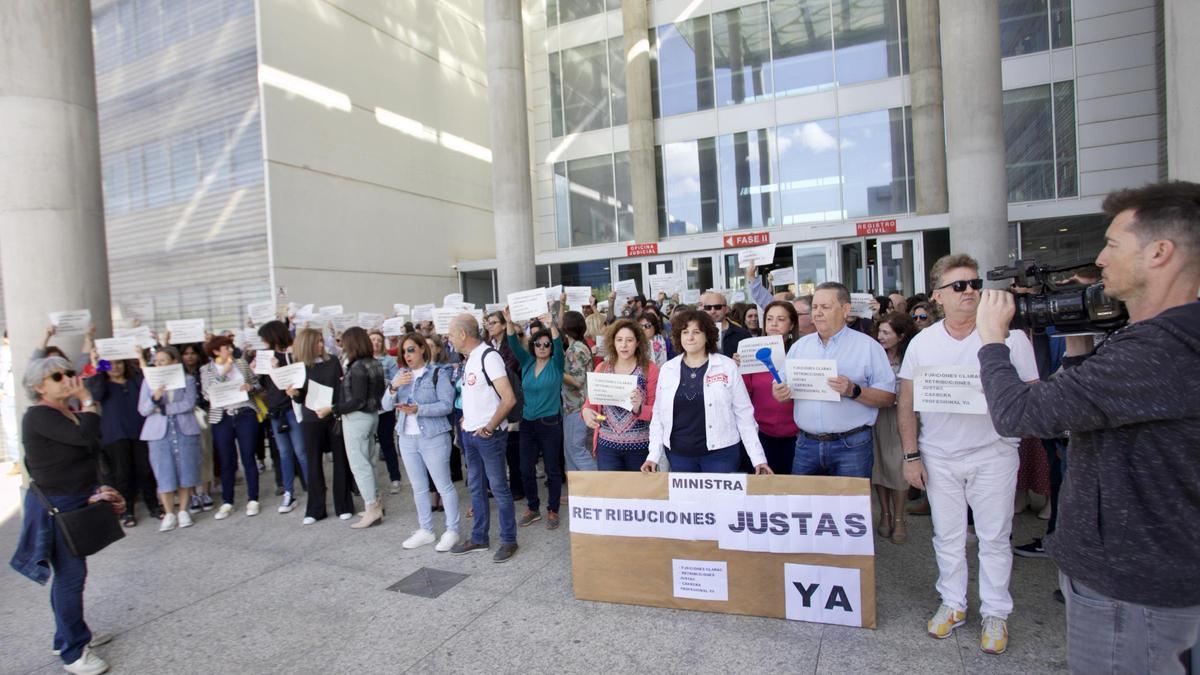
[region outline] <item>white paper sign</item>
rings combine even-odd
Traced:
[[[266,302],[251,303],[247,305],[247,314],[251,321],[256,326],[260,326],[276,319],[276,304],[272,301],[264,301]]]
[[[874,297],[868,293],[851,293],[851,315],[857,317],[868,318],[872,318],[873,314],[870,305]]]
[[[264,352],[257,355],[252,364],[254,374],[259,375],[271,375],[273,368],[273,361],[274,357],[273,353]]]
[[[559,302],[562,296],[564,287],[561,284],[550,287],[546,289],[546,300],[551,305],[556,302]]]
[[[666,273],[664,274],[654,274],[649,276],[648,281],[649,290],[651,298],[657,299],[661,293],[668,297],[679,291],[681,285],[679,277],[672,273]]]
[[[331,317],[327,317],[332,324],[334,331],[341,333],[354,326],[357,318],[355,315],[349,314],[339,314]]]
[[[918,368],[913,382],[914,390],[914,410],[921,412],[960,413],[969,414],[987,414],[987,402],[981,386],[979,366],[926,366]]]
[[[305,365],[302,361],[272,369],[269,374],[276,387],[282,391],[288,389],[289,387],[298,389],[302,387],[306,380],[306,374]]]
[[[150,298],[134,300],[127,301],[122,304],[122,313],[125,319],[129,319],[138,320],[144,324],[153,322],[155,317],[155,309],[154,300]]]
[[[738,261],[739,267],[744,268],[750,264],[759,265],[767,265],[773,263],[776,245],[774,242],[760,246],[743,249],[738,252]]]
[[[417,305],[412,308],[412,320],[418,323],[433,320],[432,310],[436,307],[432,302],[427,304]]]
[[[536,318],[548,313],[548,306],[545,287],[508,294],[507,298],[509,310],[512,320],[520,322]]]
[[[333,305],[329,306],[324,306],[319,308],[318,312],[322,317],[331,318],[338,315],[344,314],[344,310],[342,305]]]
[[[103,338],[94,340],[99,358],[110,362],[119,360],[138,359],[140,352],[135,339],[128,337],[116,337],[112,338]]]
[[[442,306],[445,307],[455,307],[463,302],[464,297],[462,293],[452,293],[444,296]]]
[[[794,267],[786,267],[773,270],[770,274],[771,282],[773,286],[785,286],[796,282],[796,276]]]
[[[754,495],[739,498],[730,496],[713,500],[719,548],[730,550],[781,553],[818,553],[838,555],[873,555],[871,499],[866,495],[835,496],[799,495]]]
[[[51,324],[55,326],[57,335],[74,335],[86,333],[91,323],[91,312],[87,309],[50,312],[49,317]]]
[[[358,315],[358,326],[367,330],[380,329],[385,318],[383,314],[379,313],[360,312]]]
[[[683,304],[697,304],[700,299],[701,293],[699,289],[685,289],[680,294],[680,302]]]
[[[168,366],[148,367],[143,370],[143,374],[148,387],[152,392],[163,386],[167,390],[177,390],[185,388],[186,384],[185,374],[182,364],[177,363]]]
[[[384,320],[380,327],[385,337],[399,336],[405,334],[405,321],[403,317],[395,317]]]
[[[670,500],[612,498],[581,496],[573,496],[570,500],[570,513],[569,526],[572,533],[697,541],[716,541],[718,534],[712,523],[716,517],[711,503]]]
[[[840,401],[840,395],[829,387],[827,379],[837,377],[837,364],[835,360],[827,359],[786,359],[786,379],[793,399],[835,401]]]
[[[624,305],[625,299],[639,295],[637,283],[635,279],[626,279],[615,282],[613,289],[613,295],[619,300],[615,309],[618,309]]]
[[[588,401],[597,405],[609,405],[632,411],[631,395],[637,387],[637,376],[612,373],[591,372],[587,376]]]
[[[241,389],[244,383],[240,382],[220,382],[211,384],[208,390],[208,397],[211,405],[215,407],[223,407],[232,406],[245,401],[249,400],[248,393]]]
[[[114,337],[121,338],[133,338],[139,347],[144,348],[152,348],[158,344],[151,334],[149,326],[142,325],[130,328],[120,328],[114,329]]]
[[[242,348],[257,351],[267,350],[268,347],[265,341],[258,335],[257,331],[250,329],[238,329],[235,334],[235,339],[238,346]]]
[[[766,366],[756,358],[756,352],[765,346],[771,349],[771,360],[781,378],[785,376],[784,366],[785,356],[783,337],[778,335],[747,338],[738,343],[739,367],[739,373],[748,374],[768,372]]]
[[[723,474],[671,472],[669,476],[669,499],[673,500],[694,501],[702,503],[729,496],[736,497],[746,497],[746,474]]]
[[[697,560],[673,559],[673,593],[675,597],[715,601],[728,601],[728,582],[727,563],[723,561]]]
[[[485,310],[487,314],[491,314],[495,312],[499,312],[503,310],[506,304],[503,303],[485,303]]]
[[[436,308],[432,310],[435,332],[441,335],[447,335],[450,329],[451,324],[455,317],[464,312],[457,308]]]
[[[790,563],[784,563],[784,575],[785,615],[787,619],[858,627],[862,627],[861,579],[860,569]]]
[[[411,313],[411,309],[408,304],[400,303],[395,303],[393,306],[393,310],[394,316],[398,317],[409,316]]]
[[[592,286],[566,286],[564,290],[567,296],[567,304],[570,309],[580,311],[591,302]]]
[[[314,381],[309,382],[305,399],[304,407],[315,412],[322,408],[331,406],[333,399],[333,388]]]
[[[746,302],[746,296],[744,290],[732,290],[728,295],[731,302],[737,303]]]
[[[891,245],[891,257],[895,260],[900,260],[904,258],[904,247],[903,243],[896,243]]]
[[[170,333],[170,343],[174,345],[201,343],[205,341],[205,319],[186,319],[184,320],[172,320],[166,321],[166,331]]]

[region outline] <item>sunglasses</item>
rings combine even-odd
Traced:
[[[61,382],[65,378],[72,378],[76,376],[76,371],[72,370],[66,370],[52,373],[49,377],[55,382]]]
[[[551,345],[551,343],[546,341],[539,341],[534,343],[534,348],[549,348]]]
[[[649,329],[653,328],[653,325],[649,323],[639,323],[640,327],[644,329]]]
[[[915,320],[926,320],[929,318],[927,314],[913,314],[912,313],[911,318]]]
[[[975,277],[975,279],[955,281],[938,287],[937,290],[948,288],[950,288],[957,293],[961,293],[965,291],[968,286],[977,291],[983,288],[983,280]]]
[[[727,306],[724,304],[705,304],[701,306],[703,310],[708,311],[724,309]]]
[[[419,351],[421,351],[416,347],[410,347],[412,346],[404,348],[404,353],[409,354],[415,353]]]

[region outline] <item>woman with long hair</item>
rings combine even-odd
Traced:
[[[645,333],[650,351],[651,359],[656,366],[660,367],[669,360],[669,352],[666,339],[662,333],[663,326],[661,318],[655,311],[643,311],[636,319],[641,330]]]
[[[284,492],[278,513],[290,513],[297,505],[293,490],[298,467],[300,476],[307,476],[307,454],[304,447],[304,437],[290,399],[285,391],[279,390],[270,375],[263,375],[258,379],[266,394],[267,413],[273,438],[278,449],[278,457],[281,476],[277,477]],[[292,346],[292,337],[283,321],[274,320],[260,326],[257,332],[268,348],[255,354],[255,359],[269,359],[274,367],[286,366],[295,362]]]
[[[597,465],[588,440],[588,430],[581,414],[586,396],[586,377],[592,366],[591,350],[586,341],[586,320],[580,312],[568,311],[562,315],[562,333],[565,338],[563,383],[561,392],[563,421],[564,453],[567,470],[597,470]]]
[[[376,434],[381,456],[388,471],[390,483],[389,494],[396,494],[400,491],[401,475],[398,456],[393,431],[396,425],[395,411],[385,406],[380,412]],[[373,329],[367,332],[373,349],[373,355],[379,362],[383,369],[385,382],[390,382],[399,372],[397,357],[388,353],[385,337],[381,331]]]
[[[659,370],[650,357],[650,348],[645,331],[630,319],[618,319],[609,326],[603,343],[604,361],[595,369],[595,373],[611,373],[636,376],[637,384],[631,397],[632,409],[628,410],[617,406],[593,404],[588,400],[581,414],[586,425],[595,431],[594,451],[599,471],[637,471],[646,460],[650,441],[649,423],[654,405],[659,374]]]
[[[85,385],[104,412],[101,422],[101,456],[107,480],[121,492],[127,507],[121,519],[125,527],[136,526],[136,503],[140,495],[149,514],[162,518],[163,513],[159,506],[157,491],[146,442],[140,439],[144,419],[138,409],[138,398],[142,383],[141,371],[137,360],[100,361],[93,348],[91,352],[92,365],[97,369],[96,375],[84,379]]]
[[[760,324],[758,308],[756,304],[741,302],[733,305],[729,318],[749,331],[752,336],[757,337],[762,336],[764,332]]]
[[[754,410],[754,417],[758,427],[758,436],[772,471],[777,474],[790,474],[794,457],[796,439],[799,433],[794,421],[792,401],[778,402],[771,393],[775,377],[767,371],[742,375]],[[778,335],[783,338],[785,354],[798,337],[798,315],[792,302],[779,300],[770,302],[764,309],[766,336]]]
[[[302,329],[297,334],[292,347],[297,362],[305,363],[306,379],[301,389],[289,388],[286,393],[301,409],[301,429],[304,436],[307,464],[307,499],[303,524],[309,525],[327,517],[326,502],[326,482],[323,466],[324,454],[331,453],[333,468],[333,500],[335,511],[340,519],[347,520],[353,517],[354,508],[348,462],[340,434],[336,432],[333,416],[318,417],[316,411],[305,405],[308,390],[313,383],[332,388],[333,403],[337,404],[341,398],[340,385],[343,373],[340,361],[327,353],[322,332],[316,329]]]
[[[212,431],[215,450],[220,458],[220,473],[223,503],[213,518],[220,520],[230,516],[234,507],[235,480],[239,455],[241,460],[247,491],[246,516],[256,516],[259,512],[259,472],[255,455],[259,426],[256,406],[251,398],[221,406],[214,403],[214,392],[219,386],[236,384],[238,389],[250,395],[262,390],[249,365],[242,359],[234,357],[232,339],[221,335],[210,338],[204,349],[212,359],[200,370],[203,395],[209,402],[208,418]]]
[[[876,490],[880,505],[880,520],[877,531],[882,538],[890,538],[893,543],[901,544],[907,541],[907,530],[905,516],[905,501],[909,485],[903,475],[903,452],[898,424],[897,409],[895,405],[879,409],[873,435],[874,441],[874,461],[871,480]],[[891,312],[882,317],[876,327],[876,339],[883,346],[893,370],[898,374],[908,344],[918,331],[915,323],[907,313]]]

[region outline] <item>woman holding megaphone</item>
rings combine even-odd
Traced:
[[[754,417],[758,427],[758,435],[771,470],[777,474],[790,474],[794,458],[796,439],[799,431],[794,422],[792,401],[780,402],[773,397],[772,388],[777,374],[769,372],[742,374],[754,411]],[[787,301],[772,301],[763,310],[765,336],[783,336],[785,354],[798,336],[798,315],[792,303]]]

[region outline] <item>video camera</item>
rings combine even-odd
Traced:
[[[1018,260],[1011,266],[1001,266],[987,272],[987,280],[1013,279],[1015,286],[1034,289],[1029,293],[1015,293],[1016,311],[1013,322],[1014,328],[1030,328],[1037,332],[1043,332],[1051,326],[1059,333],[1109,332],[1125,325],[1129,321],[1125,304],[1105,294],[1103,281],[1089,285],[1077,284],[1059,286],[1051,280],[1050,275],[1075,270],[1091,263],[1086,263],[1058,268],[1042,267],[1033,260]]]

